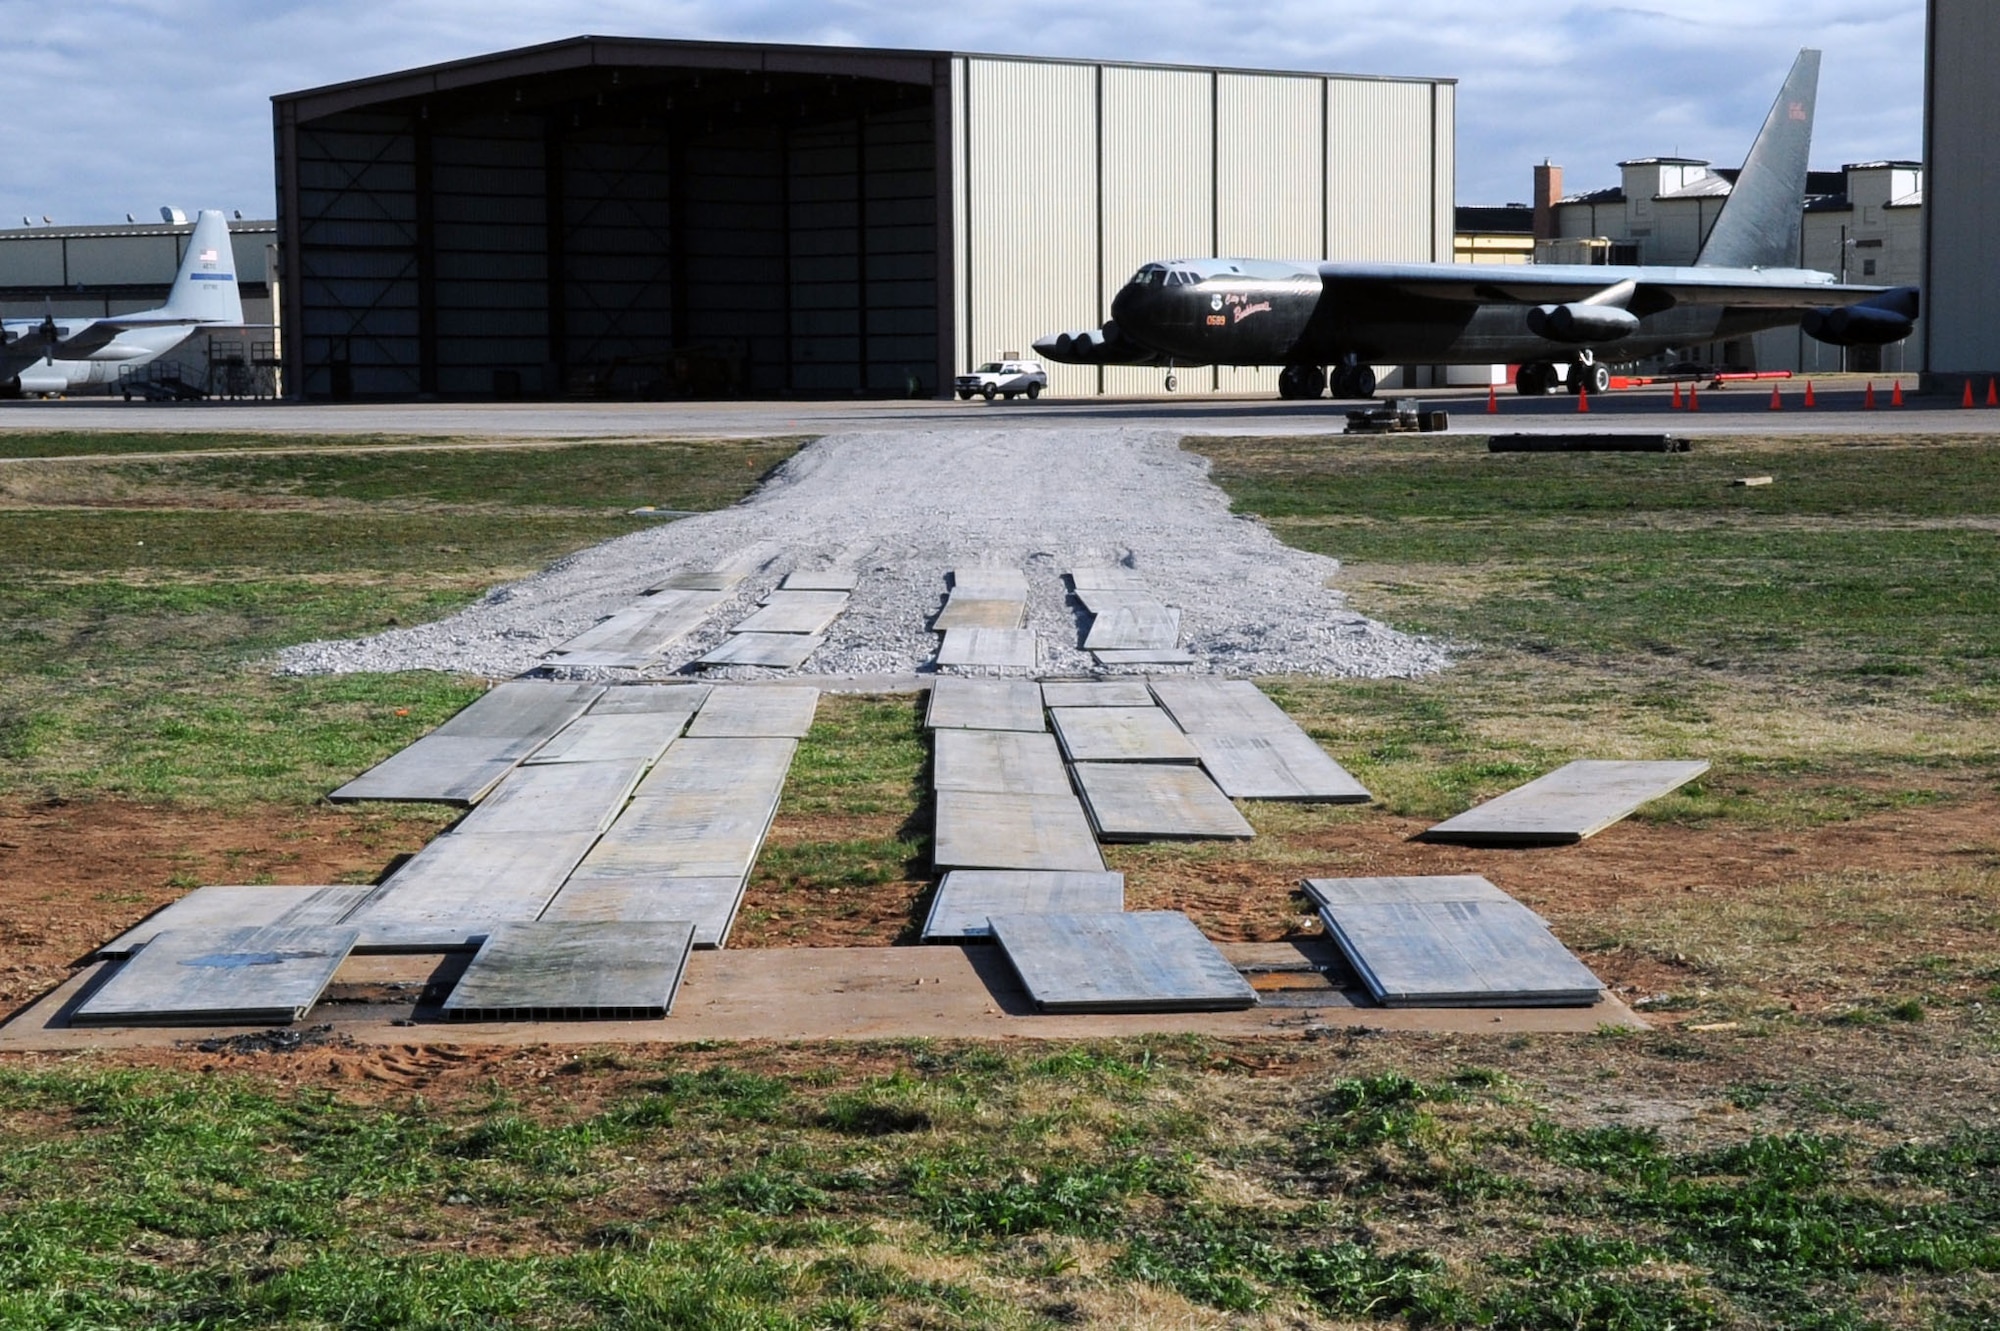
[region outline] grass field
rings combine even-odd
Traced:
[[[1201,440],[1219,484],[1290,543],[1336,555],[1354,607],[1460,645],[1458,667],[1422,681],[1269,680],[1266,686],[1382,797],[1376,810],[1258,807],[1252,848],[1120,847],[1112,858],[1140,884],[1294,878],[1351,852],[1363,828],[1448,813],[1574,755],[1712,758],[1713,775],[1572,859],[1519,859],[1565,939],[1632,984],[1660,1029],[1576,1037],[1419,1037],[1336,1030],[1254,1043],[1172,1039],[1022,1048],[960,1043],[687,1049],[363,1049],[325,1040],[285,1055],[236,1048],[0,1061],[0,1324],[423,1327],[1486,1327],[1525,1331],[1770,1327],[1962,1331],[2000,1325],[2000,662],[2000,452],[1978,442],[1715,441],[1679,457],[1486,455],[1465,441]],[[185,808],[297,806],[434,723],[471,694],[465,682],[416,676],[278,682],[257,667],[281,643],[428,617],[573,547],[633,528],[626,507],[726,504],[787,452],[778,444],[496,450],[31,462],[0,473],[1,796],[160,800]],[[912,919],[922,870],[924,745],[910,699],[828,699],[798,758],[740,930],[776,942],[819,942],[853,910]]]

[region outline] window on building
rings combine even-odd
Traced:
[[[1872,277],[1876,275],[1877,271],[1877,260],[1872,259],[1865,259],[1862,266],[1863,276]]]

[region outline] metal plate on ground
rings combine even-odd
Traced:
[[[638,715],[682,713],[690,716],[706,698],[711,686],[704,684],[633,684],[610,686],[591,704],[587,715]]]
[[[932,859],[937,868],[973,868],[1101,871],[1105,867],[1087,818],[1074,795],[1046,796],[940,791],[935,796],[936,826]]]
[[[1256,992],[1214,945],[1179,912],[1155,911],[1109,914],[1016,914],[991,917],[992,931],[1037,1007],[1046,1012],[1149,1012],[1231,1010],[1255,1006]]]
[[[1193,654],[1183,649],[1168,649],[1099,650],[1094,653],[1099,664],[1107,666],[1157,665],[1192,665],[1195,661]]]
[[[966,596],[979,599],[1026,601],[1028,592],[1026,575],[1017,569],[972,567],[953,571],[951,575],[950,594],[954,596]]]
[[[424,951],[465,947],[502,921],[536,919],[595,842],[596,832],[485,834],[455,830],[435,838],[358,904],[342,923],[360,930],[359,948],[366,951]]]
[[[128,957],[69,1018],[74,1025],[157,1025],[290,1024],[311,1009],[354,945],[357,936],[353,928],[308,926],[287,928],[192,929],[163,931]]]
[[[1007,870],[954,870],[946,874],[936,891],[921,935],[926,943],[991,939],[989,919],[994,914],[1050,913],[1071,914],[1118,913],[1124,909],[1124,877],[1117,872],[1058,872]]]
[[[591,713],[577,719],[525,761],[530,765],[560,763],[634,760],[651,764],[681,732],[695,707],[691,701],[682,713],[606,714]]]
[[[1625,818],[1647,802],[1662,797],[1704,774],[1710,767],[1706,761],[1642,762],[1578,760],[1420,833],[1423,840],[1472,845],[1539,845],[1576,843]]]
[[[927,726],[934,729],[952,728],[1021,731],[1046,731],[1041,690],[1032,681],[968,679],[940,677],[933,681],[926,719]]]
[[[667,591],[643,599],[553,649],[550,659],[554,664],[643,665],[675,641],[696,629],[725,598],[724,593],[701,591]]]
[[[1102,841],[1129,842],[1168,840],[1250,839],[1255,831],[1199,767],[1159,763],[1076,763],[1072,765],[1091,822]]]
[[[634,803],[682,793],[726,794],[755,792],[775,796],[782,787],[799,743],[792,739],[683,738],[675,742],[640,783],[633,795]]]
[[[511,680],[493,688],[430,733],[327,796],[334,802],[372,800],[469,804],[483,797],[512,767],[581,714],[603,692],[603,686]]]
[[[1047,733],[958,729],[941,729],[934,732],[934,789],[943,790],[1070,796],[1073,789],[1054,738]]]
[[[946,631],[937,659],[937,665],[948,667],[979,667],[1033,670],[1038,659],[1036,636],[1032,630],[1018,629],[961,628]]]
[[[1091,566],[1069,570],[1068,576],[1074,589],[1080,592],[1103,589],[1135,589],[1143,586],[1143,581],[1137,571],[1120,566]]]
[[[1155,601],[1135,601],[1114,604],[1094,617],[1082,644],[1085,650],[1163,650],[1176,648],[1179,637],[1180,612]]]
[[[803,738],[812,725],[820,690],[811,687],[717,686],[689,726],[689,737],[726,738]]]
[[[1203,766],[1224,794],[1234,799],[1248,799],[1332,803],[1368,803],[1373,796],[1303,731],[1243,734],[1205,733],[1190,737],[1201,756]]]
[[[1137,606],[1143,608],[1157,607],[1161,605],[1156,595],[1136,585],[1128,587],[1079,589],[1074,594],[1077,600],[1093,615],[1103,615],[1121,606]]]
[[[375,889],[369,886],[326,885],[280,886],[217,885],[200,887],[158,910],[101,947],[94,954],[100,958],[126,955],[158,934],[168,930],[219,930],[233,928],[307,928],[337,925]]]
[[[859,573],[851,569],[826,569],[815,571],[794,571],[786,575],[781,584],[783,590],[851,592],[858,585]]]
[[[1212,733],[1230,734],[1287,733],[1299,730],[1296,724],[1251,681],[1195,677],[1152,680],[1152,691],[1182,729],[1190,735]]]
[[[1117,762],[1196,763],[1200,756],[1193,743],[1160,708],[1107,707],[1052,708],[1049,715],[1066,757],[1072,762]]]
[[[933,631],[943,632],[955,629],[977,628],[1010,630],[1021,628],[1026,612],[1025,602],[1018,600],[975,599],[964,595],[953,595],[935,618],[931,626]]]
[[[1048,707],[1155,707],[1155,702],[1149,688],[1143,680],[1114,680],[1110,681],[1045,682],[1041,685],[1044,705]]]
[[[624,921],[620,922],[532,921],[503,926],[488,937],[442,1005],[444,1018],[455,1021],[614,1020],[657,1020],[669,1014],[693,941],[693,925],[683,921]]]
[[[745,891],[745,880],[737,877],[693,878],[647,878],[621,875],[607,878],[571,877],[540,918],[552,921],[686,920],[694,925],[694,946],[700,950],[724,947]]]
[[[679,794],[635,802],[597,843],[578,867],[575,875],[593,878],[626,877],[742,878],[750,872],[778,806],[777,793]]]
[[[729,636],[717,647],[699,658],[697,664],[704,666],[757,666],[784,669],[795,669],[802,665],[824,641],[824,636],[786,633],[736,632]]]
[[[455,831],[493,833],[603,831],[611,822],[633,790],[647,764],[634,760],[558,763],[517,767],[457,827]]]
[[[679,590],[724,592],[732,589],[744,580],[746,573],[728,570],[683,570],[671,574],[648,590],[657,593]]]
[[[768,595],[759,609],[735,626],[734,633],[819,634],[846,609],[849,599],[847,593],[831,591],[795,591],[779,590]]]
[[[1554,937],[1540,917],[1480,877],[1308,880],[1308,895],[1321,902],[1321,918],[1372,996],[1385,1006],[1582,1006],[1599,1001],[1602,984]]]

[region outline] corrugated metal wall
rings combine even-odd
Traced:
[[[1291,259],[1450,261],[1453,240],[1454,88],[1440,83],[956,57],[953,64],[956,333],[961,366],[1062,330],[1094,327],[1107,316],[1111,298],[1141,262],[1217,255]],[[1160,392],[1163,370],[1050,366],[1053,391],[1067,394]],[[1179,373],[1180,391],[1275,392],[1277,370],[1220,367]]]
[[[1992,317],[1996,291],[2000,293],[2000,235],[1992,221],[2000,212],[2000,145],[1993,131],[1993,70],[2000,65],[2000,10],[1989,0],[1931,0],[1925,203],[1928,277],[1924,283],[1928,369],[1944,374],[2000,374],[2000,323]]]

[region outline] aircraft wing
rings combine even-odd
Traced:
[[[1547,265],[1457,265],[1435,264],[1381,265],[1329,263],[1318,266],[1323,286],[1341,305],[1386,303],[1401,300],[1469,305],[1558,305],[1578,302],[1630,281],[1631,293],[1615,303],[1639,316],[1685,305],[1804,310],[1859,304],[1893,290],[1885,287],[1841,284],[1825,274],[1805,270]]]

